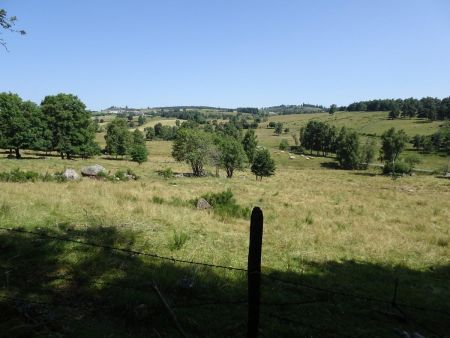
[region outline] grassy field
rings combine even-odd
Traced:
[[[22,229],[171,257],[233,267],[246,267],[249,230],[249,219],[220,216],[212,211],[198,210],[189,202],[208,192],[232,191],[239,205],[246,207],[261,206],[265,218],[263,257],[263,271],[272,277],[342,292],[334,295],[314,289],[286,284],[263,276],[261,336],[268,337],[318,336],[322,337],[359,336],[394,337],[397,329],[418,332],[426,336],[444,336],[450,332],[449,310],[450,250],[450,181],[430,175],[406,177],[395,180],[378,174],[377,170],[349,171],[328,169],[323,164],[334,160],[322,158],[289,160],[287,154],[276,151],[280,137],[272,136],[273,130],[263,128],[256,130],[261,143],[272,148],[278,168],[275,176],[258,183],[248,170],[228,180],[223,172],[217,177],[165,179],[157,173],[169,167],[176,172],[190,172],[187,164],[174,162],[170,155],[171,143],[163,141],[148,142],[149,162],[142,164],[103,158],[66,161],[53,156],[38,160],[34,154],[24,152],[24,160],[0,159],[0,172],[19,168],[46,173],[98,163],[113,173],[118,169],[131,168],[141,177],[138,181],[114,182],[83,179],[78,182],[0,183],[0,226]],[[180,324],[190,336],[245,336],[246,322],[246,286],[246,273],[163,260],[29,235],[0,231],[0,268],[4,277],[0,291],[0,332],[7,336],[129,337],[174,336],[178,334],[168,314],[151,284],[156,284],[175,312]],[[287,123],[291,129],[297,129],[310,118],[330,118],[322,114],[272,117]],[[400,312],[390,305],[398,278],[397,302],[403,304]],[[386,300],[382,303],[349,297],[347,293]],[[442,311],[434,312],[411,308],[408,304]],[[10,298],[29,300],[21,303]],[[381,125],[370,130],[382,131]],[[432,132],[427,123],[425,133]]]
[[[403,129],[412,138],[415,134],[424,135],[429,135],[438,131],[443,122],[439,121],[430,122],[422,119],[408,119],[388,120],[386,112],[376,112],[372,113],[362,112],[339,112],[332,116],[327,113],[320,113],[296,115],[279,115],[270,117],[268,121],[260,125],[256,132],[261,144],[271,149],[274,155],[283,165],[295,168],[314,167],[319,167],[298,156],[295,160],[289,160],[289,155],[278,152],[278,147],[282,139],[286,139],[290,145],[294,145],[292,134],[299,136],[300,128],[305,126],[311,120],[315,120],[329,123],[339,128],[344,126],[352,129],[359,133],[362,137],[363,142],[368,137],[375,138],[379,147],[381,147],[380,135],[389,128]],[[422,163],[418,164],[416,168],[433,171],[439,171],[450,164],[449,157],[445,154],[420,154]],[[289,128],[289,132],[278,136],[274,134],[274,129],[267,128],[267,125],[272,122],[283,122],[283,128]],[[414,151],[412,144],[408,144],[406,154]],[[314,160],[315,163],[320,162],[320,160]]]

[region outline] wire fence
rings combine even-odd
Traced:
[[[265,282],[280,284],[316,292],[318,296],[310,299],[292,300],[284,302],[262,301],[261,306],[269,308],[276,308],[335,302],[333,296],[345,297],[345,302],[363,302],[383,304],[392,307],[408,322],[412,323],[417,327],[425,328],[429,332],[439,336],[434,330],[419,323],[406,314],[403,309],[432,313],[450,317],[450,309],[426,307],[418,304],[403,303],[397,301],[398,280],[395,281],[394,293],[392,299],[384,299],[358,293],[345,291],[335,288],[329,288],[309,284],[302,281],[288,279],[277,277],[275,273],[261,273],[261,279]],[[94,248],[99,248],[132,256],[139,256],[176,263],[237,272],[249,274],[248,268],[229,266],[160,255],[156,253],[139,251],[88,241],[84,241],[76,238],[52,235],[42,231],[33,231],[17,228],[0,227],[0,231],[31,236],[49,241],[61,241]],[[140,285],[78,279],[73,276],[63,274],[51,275],[37,275],[32,272],[18,271],[15,265],[0,266],[6,276],[14,271],[14,277],[26,280],[27,276],[37,278],[41,280],[64,280],[70,282],[84,283],[92,285],[99,285],[122,289],[128,289],[147,293],[153,283],[147,283]],[[13,296],[0,295],[0,299],[7,303],[18,304],[16,303],[32,304],[49,307],[65,307],[73,309],[90,310],[104,305],[98,304],[91,305],[59,302],[48,302]],[[191,302],[183,304],[171,304],[171,308],[177,309],[213,306],[247,306],[247,300],[200,299],[196,298],[197,302]],[[262,314],[278,321],[312,330],[323,331],[340,336],[350,336],[329,328],[312,325],[296,318],[281,315],[272,311],[268,312],[264,310]],[[165,306],[160,305],[146,308],[150,310],[161,310]],[[194,299],[194,295],[189,296]],[[266,267],[267,270],[272,270]]]

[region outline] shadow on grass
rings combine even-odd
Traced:
[[[6,337],[59,336],[72,337],[175,337],[179,335],[168,313],[151,285],[155,283],[175,312],[181,325],[190,336],[213,337],[246,336],[246,304],[235,304],[246,300],[246,273],[156,259],[75,243],[53,240],[32,235],[0,232],[0,332]],[[389,305],[394,293],[395,281],[398,277],[397,302],[448,310],[450,265],[433,267],[425,271],[416,271],[403,267],[389,267],[370,263],[349,261],[320,263],[299,261],[298,265],[305,273],[300,273],[265,269],[262,279],[261,336],[293,337],[304,336],[322,337],[355,336],[394,337],[397,329],[420,333],[427,336],[448,334],[450,327],[449,315],[404,308],[399,311]],[[62,225],[48,234],[73,238],[103,245],[152,252],[151,248],[140,247],[137,243],[141,233],[115,227],[93,227],[75,228],[69,225]],[[285,283],[276,279],[383,299],[387,303],[379,303]]]
[[[377,173],[379,174],[372,172],[355,172],[354,175],[360,176],[373,177],[381,175],[381,173]]]
[[[339,167],[339,163],[334,161],[335,162],[321,162],[320,165],[322,168],[333,169],[342,169]]]

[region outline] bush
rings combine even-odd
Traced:
[[[46,182],[64,182],[68,180],[60,173],[51,174],[47,173],[43,175],[33,171],[23,171],[18,168],[7,172],[0,172],[0,181],[7,182],[13,182],[17,183],[41,181]]]
[[[300,155],[305,153],[305,148],[302,146],[291,146],[290,149],[291,152],[297,154],[299,154]]]
[[[184,245],[189,239],[190,238],[188,234],[184,232],[179,232],[174,231],[169,243],[169,249],[172,251],[181,249]]]
[[[236,201],[233,196],[233,193],[229,189],[219,193],[209,193],[202,196],[213,208],[214,212],[225,218],[227,217],[246,218],[250,217],[250,209],[242,207],[236,203]]]
[[[161,174],[165,179],[169,179],[173,177],[174,176],[173,172],[171,168],[167,168],[161,171]]]
[[[400,174],[410,174],[411,172],[411,165],[403,161],[397,161],[393,167],[392,162],[386,162],[383,168],[383,174],[393,174],[391,173]]]
[[[289,147],[288,141],[285,139],[281,140],[281,141],[279,145],[279,149],[282,150],[287,150]]]

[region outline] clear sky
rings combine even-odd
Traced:
[[[18,28],[27,30],[27,36],[4,34],[10,53],[0,49],[0,91],[11,91],[38,103],[47,95],[62,92],[77,94],[90,109],[101,109],[112,105],[136,107],[175,105],[207,105],[227,107],[310,103],[328,105],[334,103],[341,105],[364,99],[431,96],[443,98],[450,95],[450,0],[373,0],[311,0],[307,1],[293,0],[122,0],[0,0],[0,7],[19,18]]]

